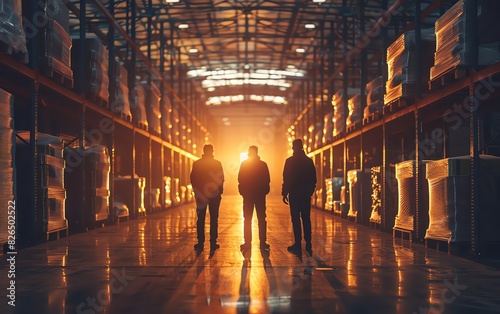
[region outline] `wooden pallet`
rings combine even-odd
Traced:
[[[469,253],[470,249],[470,243],[462,242],[452,242],[444,240],[438,239],[433,239],[425,238],[425,247],[428,249],[434,249],[440,251],[447,252],[448,254],[461,255],[465,255]]]
[[[383,113],[385,114],[389,114],[395,112],[396,112],[404,108],[413,104],[414,104],[414,98],[401,97],[399,98],[394,100],[384,105],[383,109]]]
[[[95,104],[101,107],[108,108],[109,110],[109,103],[107,99],[104,99],[99,96],[99,95],[88,93],[87,96],[88,99]]]
[[[340,132],[340,133],[334,136],[333,138],[333,142],[334,142],[340,139],[344,138],[345,134],[344,132]]]
[[[370,228],[372,228],[376,230],[381,230],[381,222],[377,221],[370,221]]]
[[[459,65],[450,69],[446,72],[435,78],[429,81],[429,87],[430,91],[435,91],[445,86],[449,85],[469,75],[469,69],[464,66]]]
[[[123,112],[116,112],[116,114],[120,119],[130,122],[132,122],[132,115],[128,114],[126,114]]]
[[[356,216],[351,216],[347,215],[347,219],[350,221],[355,222],[359,221],[358,220],[357,214]]]
[[[4,53],[9,55],[19,62],[24,64],[28,62],[29,61],[28,54],[26,53],[22,53],[14,50],[12,46],[0,41],[0,53]]]
[[[57,240],[61,238],[66,238],[68,235],[68,229],[66,228],[62,228],[64,229],[60,229],[49,232],[46,233],[46,240],[48,241]]]
[[[349,126],[347,126],[346,131],[347,134],[355,131],[359,129],[361,125],[361,122],[357,122]]]
[[[137,125],[140,129],[147,131],[148,131],[148,125],[147,125],[142,122],[138,122]]]
[[[40,71],[43,75],[48,77],[59,84],[62,85],[67,88],[72,89],[74,85],[74,82],[73,78],[68,77],[65,75],[50,67],[42,67]]]
[[[377,120],[381,119],[382,115],[381,113],[374,113],[363,119],[362,124],[365,125],[372,123]]]

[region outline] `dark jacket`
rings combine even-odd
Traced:
[[[190,179],[196,197],[206,199],[218,197],[223,193],[223,189],[224,175],[221,162],[217,160],[211,155],[207,156],[203,154],[202,158],[194,162],[193,163]]]
[[[282,195],[286,196],[289,194],[311,196],[314,192],[317,180],[316,177],[316,171],[312,160],[305,155],[304,151],[295,151],[293,155],[286,160],[284,168],[283,177]]]
[[[240,168],[238,175],[238,187],[240,194],[244,197],[258,196],[267,195],[270,190],[270,176],[268,167],[266,163],[260,160],[260,157],[256,156],[257,157],[252,157],[242,162]]]

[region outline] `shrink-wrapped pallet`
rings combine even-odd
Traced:
[[[426,176],[429,188],[429,225],[424,238],[450,242],[471,242],[471,236],[471,171],[471,156],[462,156],[427,162],[426,167]],[[500,242],[500,234],[498,230],[498,224],[500,220],[500,213],[497,208],[500,201],[500,158],[486,155],[480,155],[480,173],[477,179],[479,186],[477,197],[480,205],[479,220],[480,240],[487,242]]]
[[[366,86],[366,106],[364,110],[363,118],[368,118],[372,114],[377,114],[382,113],[384,92],[383,81],[382,77],[379,77],[369,82]]]
[[[24,63],[28,63],[28,53],[26,43],[26,37],[23,26],[22,17],[22,0],[3,0],[0,4],[0,46],[2,50],[10,54],[18,57]]]

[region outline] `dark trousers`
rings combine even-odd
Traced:
[[[260,243],[266,243],[266,232],[267,228],[266,215],[266,195],[260,195],[258,196],[249,196],[243,197],[243,203],[244,225],[244,239],[245,243],[252,243],[252,222],[254,207],[256,211],[258,220],[259,234]]]
[[[217,240],[218,234],[218,222],[219,208],[221,200],[220,196],[208,199],[208,201],[203,201],[197,198],[196,200],[197,206],[197,235],[198,243],[204,243],[205,239],[205,224],[206,210],[208,205],[210,217],[210,243],[215,244]]]
[[[293,229],[295,243],[300,244],[302,239],[301,234],[301,218],[302,220],[302,225],[304,234],[304,238],[307,243],[311,244],[311,223],[310,216],[311,206],[310,204],[311,200],[310,196],[298,195],[294,195],[290,194],[289,197],[290,210]]]

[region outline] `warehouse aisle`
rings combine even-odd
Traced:
[[[300,258],[287,252],[286,247],[290,244],[292,231],[287,207],[276,197],[268,197],[268,241],[271,246],[270,255],[262,254],[258,248],[256,220],[254,224],[254,241],[251,256],[244,257],[239,250],[242,239],[241,197],[225,196],[221,205],[219,249],[211,256],[207,250],[197,256],[192,247],[195,242],[195,212],[191,205],[185,205],[143,218],[62,239],[20,251],[16,258],[16,313],[491,313],[500,311],[500,270],[440,252],[426,251],[423,246],[414,244],[412,248],[395,245],[391,236],[316,210],[312,213],[313,235],[313,258],[305,254]],[[3,294],[0,313],[12,312]],[[6,258],[2,258],[0,273],[8,274]],[[7,287],[7,276],[0,275],[1,287]]]

